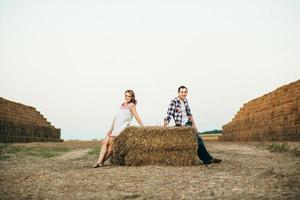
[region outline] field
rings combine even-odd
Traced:
[[[222,134],[201,134],[202,139],[205,141],[218,141]]]
[[[90,167],[97,159],[99,148],[99,142],[93,141],[72,141],[60,143],[37,143],[0,145],[0,199],[105,199],[240,199],[300,199],[300,143],[235,143],[208,141],[206,143],[208,149],[215,157],[224,159],[222,163],[205,166],[200,164],[192,167],[158,166],[129,167],[119,166],[112,166],[108,163],[105,167],[94,169]]]

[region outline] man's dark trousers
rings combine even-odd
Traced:
[[[199,133],[196,133],[197,149],[197,154],[200,160],[201,160],[205,163],[209,162],[209,161],[213,160],[213,157],[207,152],[209,151],[207,151],[202,138],[200,137]],[[187,126],[192,126],[193,124],[193,123],[189,121],[184,125]]]

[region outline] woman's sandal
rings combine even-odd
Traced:
[[[104,165],[100,163],[97,163],[93,165],[92,168],[96,168],[101,167]]]

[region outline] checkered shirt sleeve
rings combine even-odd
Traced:
[[[187,116],[192,116],[191,110],[189,106],[188,101],[186,101],[185,104],[186,108]]]
[[[173,117],[175,113],[176,105],[174,100],[173,99],[169,105],[167,112],[167,115],[164,120],[165,120],[166,123],[169,123],[172,118]]]

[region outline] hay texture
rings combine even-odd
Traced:
[[[0,143],[14,143],[37,142],[61,142],[60,135],[61,130],[56,128],[38,111],[33,107],[10,101],[0,97]]]
[[[117,165],[137,166],[146,165],[164,165],[187,166],[195,165],[197,163],[196,144],[195,136],[196,130],[190,127],[160,127],[156,126],[140,127],[134,127],[132,126],[125,129],[114,141],[114,152],[111,159],[111,163]]]
[[[223,134],[221,138],[222,141],[300,141],[300,80],[287,84],[269,93],[250,101],[243,106],[229,123],[223,126]]]

